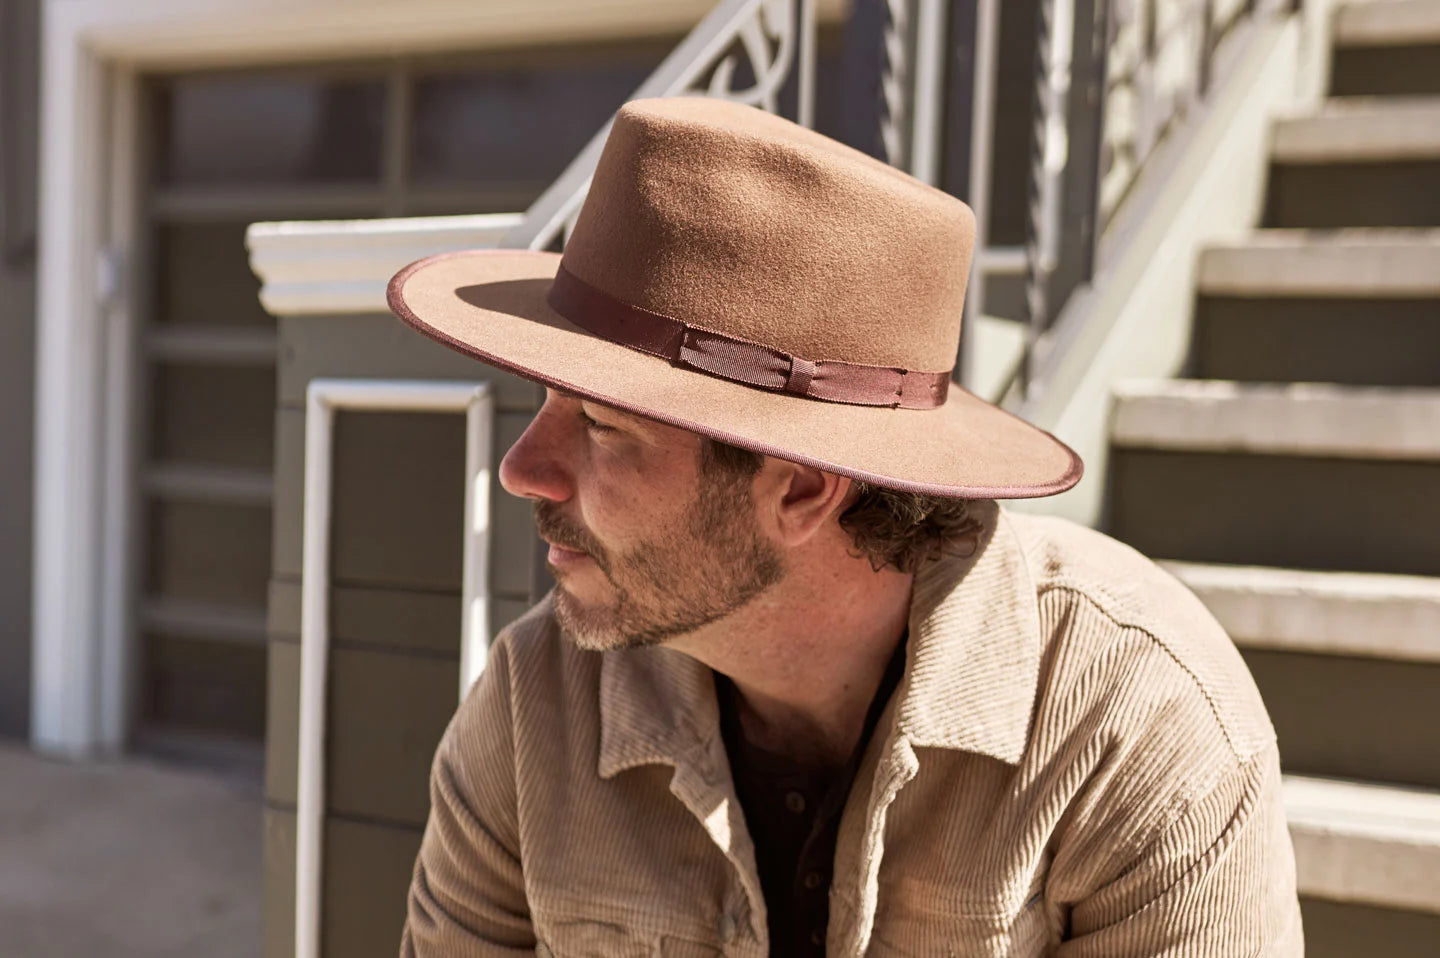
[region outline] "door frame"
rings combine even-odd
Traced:
[[[708,12],[713,0],[646,0],[619,5],[610,0],[384,0],[363,4],[334,0],[43,0],[41,42],[39,261],[37,283],[31,744],[38,751],[78,759],[114,754],[124,749],[132,718],[137,442],[135,329],[139,308],[140,74],[146,70],[240,66],[683,33]]]

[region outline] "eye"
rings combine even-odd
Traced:
[[[581,406],[579,411],[579,415],[587,431],[594,433],[605,433],[618,431],[613,427],[602,423],[587,414]]]

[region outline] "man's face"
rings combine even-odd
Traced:
[[[556,580],[555,609],[562,628],[583,648],[601,650],[656,644],[722,619],[765,591],[784,575],[779,553],[758,527],[750,477],[703,465],[701,437],[551,390],[541,411],[499,467],[501,484],[511,493],[533,499],[539,533],[551,546],[547,564]]]

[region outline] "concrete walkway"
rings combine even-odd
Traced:
[[[102,764],[71,764],[43,759],[14,743],[0,744],[0,953],[35,958],[253,958],[260,952],[261,799],[255,787],[205,773],[134,759]]]

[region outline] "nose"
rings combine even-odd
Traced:
[[[508,450],[500,463],[498,475],[501,486],[512,495],[532,499],[543,499],[559,502],[569,499],[574,492],[573,477],[565,452],[568,442],[567,431],[556,409],[556,397],[551,395],[523,433]]]

